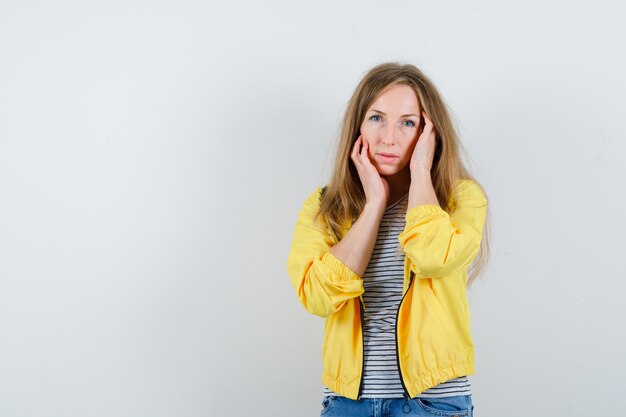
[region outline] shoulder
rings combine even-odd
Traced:
[[[321,201],[324,194],[328,186],[326,185],[316,187],[313,191],[309,193],[305,200],[304,204],[305,208],[312,209],[317,209],[321,205]]]
[[[460,204],[464,202],[470,202],[474,205],[487,205],[487,195],[479,183],[472,179],[465,178],[458,181],[454,189],[452,199]]]
[[[485,194],[482,188],[474,179],[465,178],[457,181],[456,187],[457,191],[479,193]]]

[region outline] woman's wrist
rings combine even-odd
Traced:
[[[432,182],[430,172],[423,170],[417,170],[415,171],[411,171],[411,184],[409,190],[409,197],[407,210],[419,205],[430,204],[439,205],[439,203]]]
[[[384,212],[386,206],[385,202],[376,203],[370,202],[366,202],[366,203],[363,210],[364,215],[369,216],[377,217],[381,219]]]

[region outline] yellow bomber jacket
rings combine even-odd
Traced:
[[[451,215],[438,205],[424,204],[410,208],[405,215],[406,224],[398,239],[405,254],[403,296],[398,309],[396,323],[396,342],[398,366],[405,397],[414,398],[422,392],[452,378],[474,374],[474,348],[470,330],[470,316],[466,293],[467,268],[479,251],[487,208],[486,196],[474,180],[464,179],[457,183],[450,202],[455,209]],[[322,353],[323,370],[321,382],[336,393],[354,400],[359,399],[362,393],[363,343],[364,291],[363,280],[328,250],[336,243],[326,231],[313,223],[313,217],[319,207],[323,187],[319,187],[306,198],[298,217],[286,265],[289,277],[299,300],[307,311],[325,319]],[[345,232],[353,225],[348,220]]]

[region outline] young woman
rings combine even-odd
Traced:
[[[487,252],[487,200],[485,192],[464,166],[460,154],[461,146],[444,102],[432,82],[416,66],[386,62],[371,69],[358,84],[345,113],[335,165],[330,183],[309,193],[299,213],[287,262],[287,270],[300,302],[311,313],[324,318],[325,335],[322,350],[324,392],[321,416],[473,416],[473,407],[470,385],[467,376],[474,373],[474,354],[466,289],[476,277],[485,261]]]

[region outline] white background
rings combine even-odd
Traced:
[[[307,194],[328,181],[341,115],[357,82],[371,66],[387,60],[414,63],[435,82],[450,107],[471,160],[468,165],[488,194],[492,219],[492,257],[486,275],[469,293],[477,372],[470,377],[476,416],[586,416],[620,412],[626,369],[624,250],[626,93],[625,6],[619,1],[439,1],[247,2],[165,1],[3,1],[0,5],[0,415],[4,417],[137,416],[314,416],[321,410],[321,355],[323,320],[306,312],[299,304],[284,267],[298,213]]]

